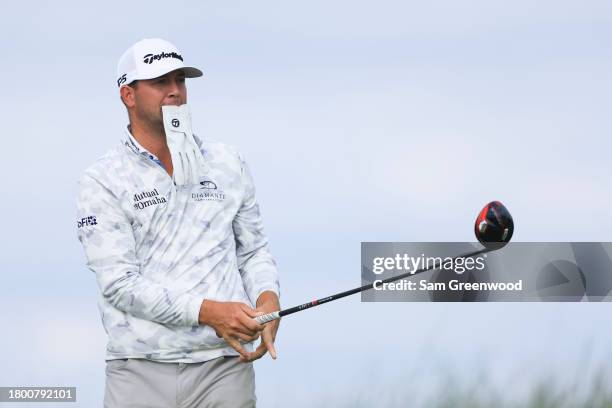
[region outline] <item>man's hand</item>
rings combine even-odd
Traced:
[[[241,361],[247,361],[252,353],[247,352],[242,346],[240,339],[244,342],[251,342],[256,340],[264,329],[264,327],[255,322],[253,318],[262,314],[243,303],[235,302],[220,302],[209,300],[204,300],[200,308],[199,319],[199,324],[211,326],[215,331],[218,337],[222,338],[241,355]]]
[[[250,362],[259,359],[269,351],[273,359],[277,359],[277,356],[274,344],[280,321],[280,318],[267,323],[263,326],[262,341],[255,351],[251,353],[247,353],[247,357],[241,354],[240,361],[245,362]],[[260,315],[261,315],[280,310],[279,300],[276,294],[270,291],[266,291],[260,295],[257,301],[257,306],[255,310]]]

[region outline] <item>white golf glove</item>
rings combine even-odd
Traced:
[[[191,118],[188,105],[185,104],[180,106],[167,105],[162,107],[163,120],[167,143],[171,154],[173,169],[173,178],[176,185],[198,184],[203,176],[208,171],[201,152],[194,139],[191,127]]]

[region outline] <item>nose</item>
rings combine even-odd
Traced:
[[[170,82],[169,80],[168,95],[170,97],[174,97],[179,95],[180,94],[178,85],[176,81],[172,80]]]
[[[167,98],[171,99],[175,99],[182,103],[182,98],[181,85],[177,79],[173,78],[169,80]]]

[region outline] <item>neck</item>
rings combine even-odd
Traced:
[[[161,160],[162,156],[166,156],[169,155],[169,149],[167,145],[166,136],[163,127],[159,127],[147,126],[147,124],[136,121],[131,121],[129,127],[131,133],[140,145],[156,156]]]
[[[171,177],[173,173],[173,166],[170,151],[167,144],[165,132],[163,128],[150,126],[138,121],[130,121],[129,130],[132,135],[142,147],[157,157],[161,162],[164,168]]]

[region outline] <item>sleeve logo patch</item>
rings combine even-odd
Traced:
[[[77,228],[82,228],[82,227],[98,225],[97,222],[96,216],[90,216],[77,220]]]

